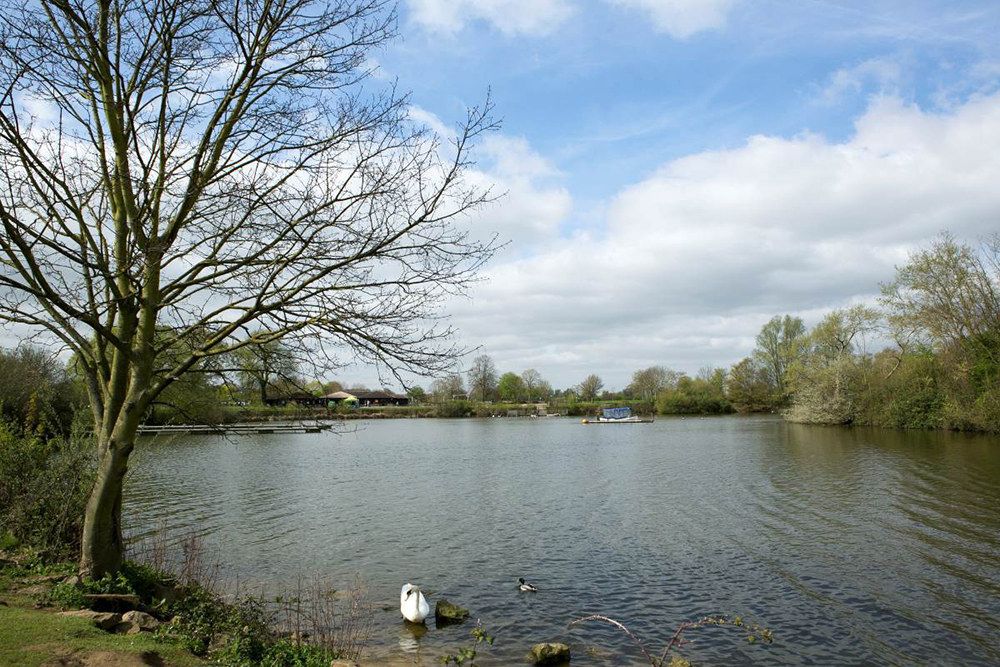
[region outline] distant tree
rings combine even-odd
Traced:
[[[68,431],[74,411],[81,401],[80,392],[57,357],[45,349],[30,345],[22,345],[14,349],[0,349],[0,416],[25,427],[30,431],[40,427],[58,431]]]
[[[268,387],[274,387],[280,381],[285,385],[294,384],[299,365],[295,352],[277,339],[264,343],[247,345],[235,351],[232,355],[244,386],[253,387],[260,402],[264,403],[268,397]]]
[[[875,331],[880,324],[881,314],[872,308],[858,305],[847,309],[839,309],[830,313],[813,329],[808,338],[808,351],[794,377],[795,397],[790,416],[795,421],[836,424],[854,421],[856,394],[859,389],[856,382],[859,368],[855,352],[862,356],[866,351],[863,346],[865,334]]]
[[[304,383],[301,388],[306,392],[317,396],[322,396],[325,392],[325,383],[315,379]]]
[[[433,381],[431,385],[431,392],[435,401],[439,402],[451,400],[457,396],[466,394],[465,387],[463,379],[461,375],[455,373],[442,378],[438,378]]]
[[[603,382],[599,376],[591,373],[579,386],[579,393],[582,400],[587,401],[594,401],[603,387]]]
[[[784,317],[776,316],[764,325],[756,339],[756,348],[753,353],[764,372],[773,391],[775,404],[782,405],[787,402],[789,396],[787,379],[789,368],[801,357],[803,342],[806,331],[801,318],[785,315]]]
[[[632,381],[627,390],[635,397],[644,400],[653,400],[664,390],[674,388],[682,374],[662,366],[654,366],[637,371],[633,374]]]
[[[487,355],[480,355],[473,360],[472,366],[468,372],[470,395],[481,401],[489,400],[492,396],[496,389],[498,380],[496,367],[491,357]]]
[[[545,380],[541,380],[537,386],[535,392],[535,397],[537,400],[546,401],[553,398],[554,392],[550,383]]]
[[[343,386],[340,382],[336,381],[329,381],[323,385],[322,394],[327,395],[334,393],[343,391]]]
[[[674,389],[666,390],[660,394],[656,402],[658,411],[662,414],[723,414],[735,411],[732,404],[725,396],[721,387],[711,382],[719,376],[711,369],[706,372],[699,373],[699,377],[693,379],[686,376],[680,377]]]
[[[957,243],[951,235],[943,234],[927,249],[913,254],[905,266],[898,268],[894,281],[883,287],[881,301],[889,311],[889,319],[897,328],[914,331],[940,349],[950,349],[973,364],[979,359],[985,361],[996,371],[1000,371],[1000,235],[995,235],[985,242],[980,252],[967,245]]]
[[[726,387],[726,395],[736,409],[742,412],[752,412],[767,409],[770,405],[770,388],[766,372],[753,357],[747,357],[732,366],[729,371]]]
[[[507,372],[500,377],[497,387],[497,392],[501,400],[512,402],[517,402],[521,400],[525,393],[525,388],[524,383],[520,376],[512,372]]]
[[[712,366],[707,366],[700,368],[696,379],[701,380],[712,386],[719,394],[724,393],[728,374],[725,368],[716,368]]]
[[[425,402],[427,397],[423,388],[419,386],[413,386],[407,390],[407,395],[413,403],[420,404]]]
[[[521,373],[521,378],[529,402],[537,398],[537,391],[543,381],[540,373],[534,369],[527,369]]]

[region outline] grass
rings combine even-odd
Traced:
[[[140,658],[155,653],[168,665],[176,667],[201,666],[207,664],[179,647],[158,640],[150,634],[128,635],[113,635],[94,627],[87,620],[60,616],[52,612],[14,606],[0,606],[0,664],[11,667],[37,667],[45,663],[52,664],[54,656],[75,655],[93,652],[108,652]]]
[[[16,563],[8,560],[0,564],[0,665],[14,667],[32,667],[57,664],[83,664],[74,660],[59,660],[68,657],[80,658],[92,653],[100,653],[106,658],[111,654],[118,659],[110,663],[124,667],[131,665],[160,664],[176,667],[202,666],[208,664],[186,651],[179,643],[161,639],[147,633],[136,635],[114,635],[95,627],[88,620],[57,615],[60,608],[39,608],[35,605],[48,594],[30,594],[21,591],[48,578],[66,576],[75,572],[73,563],[48,563],[33,554],[22,552]],[[49,592],[59,587],[49,580]]]
[[[132,554],[146,562],[126,561],[118,573],[77,586],[60,581],[76,570],[72,563],[48,563],[38,552],[0,553],[0,665],[61,665],[72,667],[95,664],[111,667],[218,665],[224,667],[328,667],[333,658],[358,658],[371,632],[371,608],[365,588],[359,579],[344,605],[336,601],[333,588],[323,579],[306,586],[301,582],[291,595],[273,599],[242,593],[229,599],[197,583],[212,573],[213,567],[201,562],[204,549],[189,542],[181,560],[171,559],[166,544],[151,543]],[[162,621],[171,621],[153,632],[119,636],[94,627],[89,620],[57,615],[58,611],[86,606],[85,593],[130,594],[140,599],[144,608]],[[177,599],[155,601],[161,585],[173,589]],[[160,561],[174,564],[173,570],[152,564]]]

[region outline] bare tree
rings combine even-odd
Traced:
[[[538,391],[543,381],[541,374],[536,369],[527,369],[520,375],[529,403],[538,395]]]
[[[662,391],[675,388],[677,382],[683,374],[661,366],[654,366],[634,372],[628,390],[636,396],[644,400],[655,400]]]
[[[438,322],[442,296],[464,288],[494,248],[467,236],[455,221],[489,198],[463,181],[475,138],[494,127],[489,102],[472,110],[446,146],[408,119],[408,100],[391,89],[367,89],[369,53],[394,36],[396,18],[388,0],[157,0],[125,2],[106,0],[0,1],[0,319],[46,333],[74,352],[85,375],[99,455],[99,473],[86,510],[80,571],[90,578],[117,570],[122,560],[121,512],[122,484],[142,414],[163,390],[209,357],[276,340],[309,348],[324,363],[333,367],[346,351],[398,377],[404,371],[441,373],[454,359],[447,326]]]
[[[592,401],[596,399],[600,391],[603,387],[603,382],[599,376],[592,374],[587,377],[579,386],[580,397],[585,401]]]
[[[436,379],[432,382],[431,391],[436,401],[452,400],[457,396],[465,395],[465,387],[463,379],[461,375],[457,373],[452,373],[445,377]]]
[[[262,405],[267,399],[267,389],[280,380],[286,383],[296,383],[299,363],[294,352],[280,340],[272,340],[271,342],[250,344],[239,349],[234,353],[235,363],[244,385],[250,385],[255,389]]]
[[[497,389],[498,375],[493,359],[487,355],[480,355],[473,360],[473,364],[468,372],[469,382],[469,390],[471,396],[478,396],[480,401],[486,401],[493,393]]]

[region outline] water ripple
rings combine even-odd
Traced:
[[[710,613],[740,613],[775,630],[775,645],[750,647],[724,628],[692,630],[685,654],[701,663],[721,666],[765,663],[810,665],[997,664],[1000,658],[1000,455],[1000,441],[963,435],[792,426],[775,418],[735,418],[658,420],[654,425],[626,428],[584,428],[573,420],[406,420],[365,423],[359,430],[337,435],[263,435],[230,440],[201,436],[143,443],[126,495],[130,523],[148,531],[164,520],[175,532],[194,528],[225,544],[225,558],[235,575],[272,586],[318,572],[346,585],[358,572],[369,582],[379,612],[372,654],[418,660],[427,665],[467,640],[467,628],[433,629],[418,637],[402,631],[394,608],[401,582],[414,581],[468,607],[498,638],[481,664],[509,664],[536,641],[567,641],[574,649],[574,664],[633,665],[641,657],[622,634],[605,624],[566,627],[571,619],[599,612],[622,620],[654,649],[682,622]],[[518,594],[513,582],[523,575],[543,589],[536,595]]]

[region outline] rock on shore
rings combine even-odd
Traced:
[[[534,645],[528,655],[528,659],[536,666],[555,665],[559,665],[570,662],[570,647],[562,643],[540,643]]]

